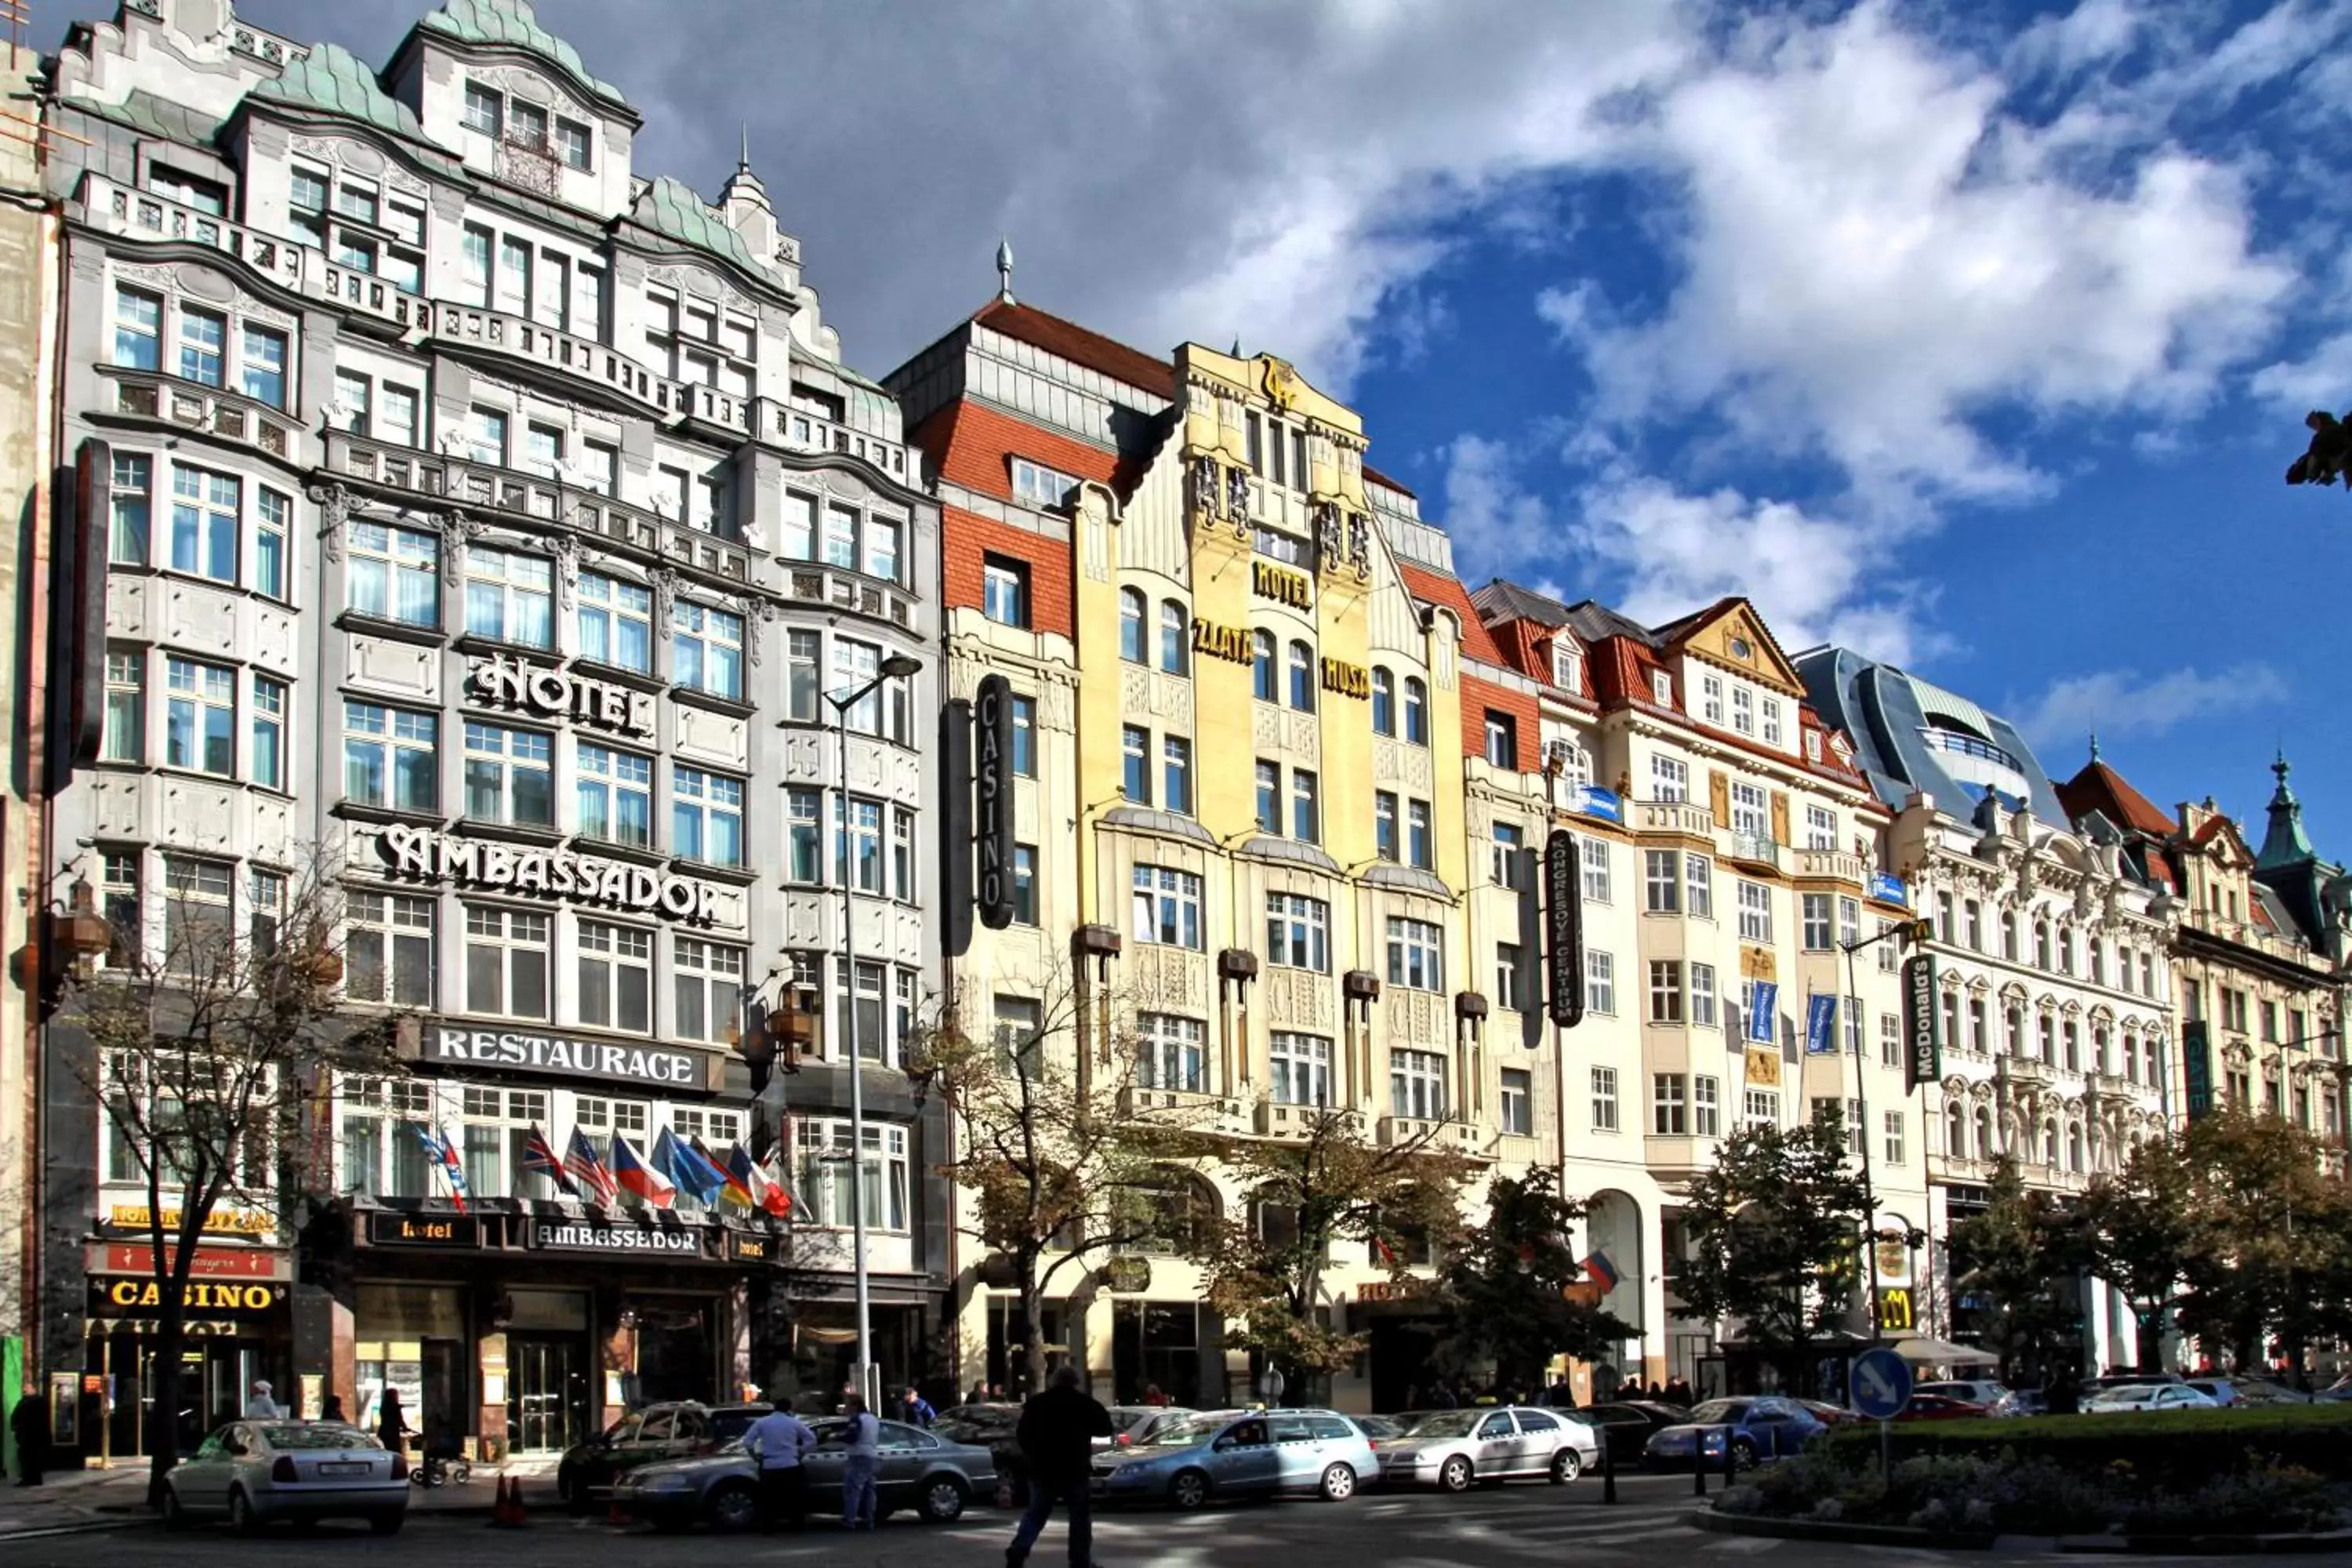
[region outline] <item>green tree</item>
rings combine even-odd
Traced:
[[[2090,1273],[2115,1288],[2133,1309],[2137,1329],[2136,1363],[2138,1370],[2157,1370],[2160,1364],[2160,1341],[2167,1312],[2178,1303],[2191,1255],[2200,1245],[2198,1222],[2194,1216],[2194,1178],[2179,1146],[2172,1138],[2153,1138],[2132,1148],[2119,1173],[2096,1178],[2076,1207]]]
[[[1808,1345],[1840,1324],[1850,1308],[1858,1275],[1856,1261],[1867,1205],[1862,1179],[1848,1164],[1843,1131],[1832,1116],[1792,1131],[1770,1125],[1747,1125],[1724,1141],[1711,1167],[1691,1180],[1680,1208],[1690,1247],[1675,1283],[1689,1315],[1703,1320],[1738,1319],[1747,1341],[1792,1389],[1804,1382]]]
[[[1438,1353],[1455,1372],[1489,1364],[1498,1387],[1524,1395],[1538,1388],[1546,1365],[1559,1353],[1591,1362],[1614,1352],[1635,1331],[1577,1290],[1584,1274],[1569,1239],[1571,1225],[1587,1212],[1585,1204],[1560,1194],[1556,1173],[1538,1167],[1521,1178],[1496,1175],[1488,1184],[1486,1220],[1465,1230],[1447,1253],[1438,1278],[1457,1327]]]
[[[1954,1288],[1977,1299],[1986,1343],[2000,1358],[2004,1379],[2028,1369],[2043,1370],[2062,1361],[2077,1363],[2083,1319],[2078,1279],[2090,1264],[2082,1228],[2073,1213],[2052,1194],[2026,1187],[2014,1159],[2004,1156],[1996,1167],[1985,1212],[1952,1225],[1948,1242]]]
[[[1341,1110],[1294,1110],[1296,1136],[1276,1140],[1200,1140],[1200,1152],[1215,1159],[1249,1202],[1197,1230],[1188,1251],[1204,1270],[1208,1301],[1225,1320],[1227,1342],[1260,1352],[1295,1390],[1341,1369],[1365,1350],[1365,1336],[1337,1330],[1322,1284],[1335,1246],[1360,1245],[1387,1264],[1393,1280],[1405,1281],[1413,1258],[1451,1244],[1460,1223],[1456,1194],[1473,1167],[1469,1160],[1439,1148],[1437,1126],[1393,1145],[1367,1141],[1361,1117]]]
[[[2190,1245],[2184,1254],[2179,1320],[2184,1330],[2230,1348],[2240,1368],[2260,1365],[2265,1337],[2275,1333],[2291,1363],[2301,1369],[2305,1346],[2326,1334],[2334,1304],[2318,1289],[2334,1271],[2345,1231],[2346,1184],[2324,1168],[2322,1144],[2312,1133],[2284,1118],[2226,1108],[2191,1124],[2179,1144],[2193,1194]]]

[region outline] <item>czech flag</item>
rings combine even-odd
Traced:
[[[530,1126],[524,1145],[521,1163],[526,1172],[545,1176],[565,1195],[576,1195],[576,1190],[562,1161],[559,1159],[535,1123]]]
[[[613,1138],[612,1169],[617,1187],[655,1208],[667,1209],[673,1204],[677,1191],[672,1182],[656,1170],[648,1167],[625,1137],[615,1133]]]
[[[761,1209],[761,1191],[765,1183],[742,1143],[737,1141],[730,1149],[724,1165],[727,1182],[720,1200],[731,1206],[751,1210]]]
[[[583,1131],[575,1126],[567,1147],[564,1168],[576,1181],[589,1201],[601,1206],[609,1206],[617,1200],[618,1188],[614,1175]]]
[[[447,1184],[452,1200],[460,1215],[467,1212],[467,1184],[460,1157],[443,1131],[437,1128],[429,1128],[420,1123],[411,1123],[411,1129],[422,1145],[429,1162],[439,1169]]]

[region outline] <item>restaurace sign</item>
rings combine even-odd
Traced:
[[[468,690],[485,703],[526,710],[547,717],[562,718],[629,735],[649,738],[655,734],[655,702],[652,695],[512,659],[476,658],[468,668]]]
[[[460,886],[565,898],[577,902],[647,914],[656,913],[691,924],[711,924],[717,920],[717,889],[696,879],[657,873],[646,868],[554,849],[482,842],[449,837],[435,829],[393,826],[379,829],[374,841],[380,857],[395,875],[426,882],[446,880]]]
[[[572,1039],[551,1035],[439,1026],[425,1027],[421,1036],[420,1059],[433,1063],[510,1068],[553,1075],[623,1081],[656,1089],[709,1089],[712,1058],[706,1053],[660,1047]]]

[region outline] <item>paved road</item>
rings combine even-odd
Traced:
[[[1621,1504],[1603,1506],[1596,1479],[1562,1489],[1527,1485],[1457,1497],[1369,1495],[1341,1507],[1306,1502],[1218,1507],[1196,1515],[1124,1511],[1097,1521],[1096,1555],[1108,1568],[1207,1568],[1241,1562],[1280,1563],[1283,1568],[1555,1568],[1562,1563],[1708,1564],[1729,1568],[1751,1559],[1780,1566],[1948,1562],[1964,1568],[2060,1562],[2050,1556],[1875,1550],[1701,1533],[1685,1521],[1693,1505],[1687,1479],[1621,1478]],[[304,1541],[279,1528],[252,1542],[214,1529],[175,1537],[149,1525],[118,1531],[11,1542],[4,1552],[10,1568],[165,1568],[210,1563],[252,1568],[257,1560],[429,1563],[431,1568],[577,1568],[660,1561],[723,1561],[730,1568],[805,1563],[816,1568],[995,1568],[1013,1527],[1011,1516],[978,1510],[950,1528],[893,1521],[873,1535],[848,1537],[821,1527],[803,1536],[667,1537],[541,1512],[524,1531],[492,1531],[478,1518],[415,1516],[399,1537],[376,1538],[357,1528],[329,1526]],[[1034,1562],[1041,1568],[1061,1568],[1065,1545],[1060,1524],[1051,1527]],[[2302,1561],[2348,1563],[2352,1556]]]

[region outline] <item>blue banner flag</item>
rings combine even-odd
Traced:
[[[1834,1054],[1838,1003],[1834,995],[1811,994],[1808,999],[1806,1049],[1809,1054]]]
[[[1775,1043],[1777,1038],[1777,983],[1757,981],[1751,983],[1751,994],[1746,1037],[1750,1041],[1769,1045]]]

